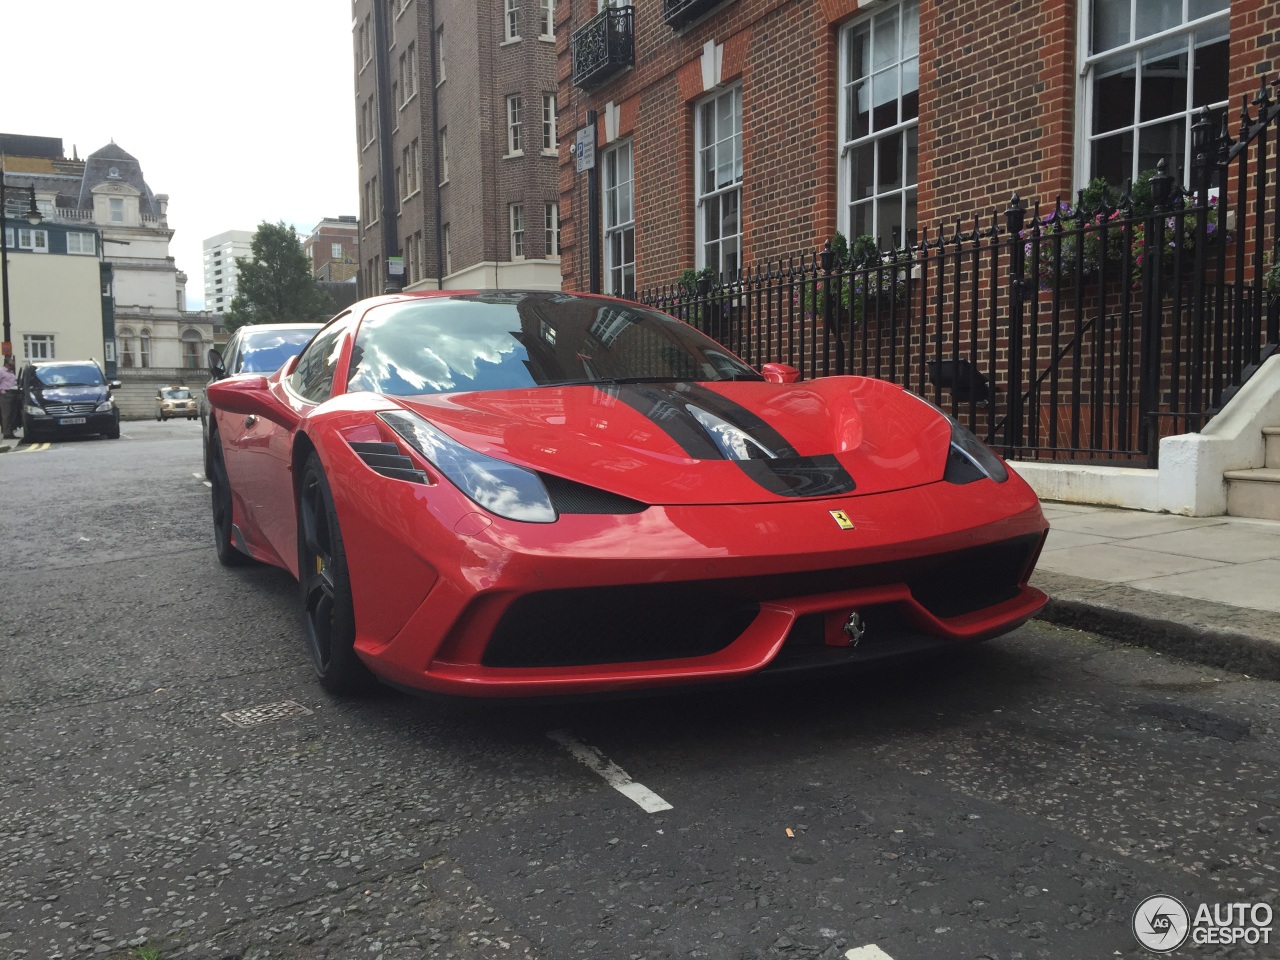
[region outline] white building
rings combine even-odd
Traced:
[[[203,240],[203,265],[205,300],[206,308],[216,314],[226,314],[237,291],[238,271],[236,265],[236,257],[252,258],[251,242],[253,235],[251,231],[231,230]]]

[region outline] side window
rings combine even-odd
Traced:
[[[341,338],[346,328],[346,324],[341,324],[316,338],[300,356],[294,373],[290,378],[290,387],[305,399],[318,404],[329,398],[341,346]]]

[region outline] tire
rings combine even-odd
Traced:
[[[250,562],[252,558],[238,550],[232,542],[232,491],[226,469],[219,435],[215,432],[210,435],[211,457],[211,500],[215,548],[219,564],[228,567],[242,566]]]
[[[23,435],[21,439],[21,444],[30,444],[36,442],[36,432],[28,417],[24,414],[22,418],[22,427]]]
[[[354,611],[344,547],[331,491],[317,455],[313,452],[308,458],[302,473],[297,512],[299,577],[306,644],[319,682],[330,693],[340,695],[366,692],[374,686],[374,677],[354,651],[355,629]]]

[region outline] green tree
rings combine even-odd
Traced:
[[[232,330],[247,324],[322,321],[336,312],[331,296],[317,287],[296,230],[282,222],[271,224],[262,222],[251,241],[252,257],[237,257],[237,292],[224,318],[227,329]]]

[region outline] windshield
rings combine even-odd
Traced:
[[[161,391],[163,399],[191,399],[191,394],[188,388],[169,388]]]
[[[697,330],[659,312],[638,305],[552,292],[497,292],[399,302],[373,308],[363,319],[353,351],[347,390],[406,395],[599,383],[761,380],[756,372]]]
[[[236,363],[236,368],[232,373],[272,373],[299,352],[319,328],[317,324],[305,324],[294,330],[283,330],[246,333]]]
[[[73,386],[99,386],[106,383],[100,368],[95,363],[67,363],[52,365],[39,365],[34,368],[34,375],[37,382],[46,387]]]

